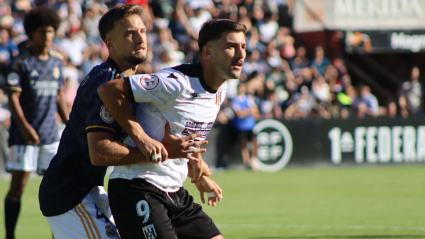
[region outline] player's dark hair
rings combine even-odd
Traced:
[[[98,27],[100,35],[103,41],[105,41],[107,33],[111,31],[114,27],[115,26],[115,22],[122,20],[127,17],[131,15],[137,15],[141,17],[142,18],[143,13],[143,9],[140,5],[130,4],[126,4],[124,5],[119,5],[111,9],[100,19]]]
[[[245,35],[247,30],[245,25],[241,23],[236,22],[232,20],[224,19],[211,19],[213,20],[209,20],[203,24],[199,33],[198,42],[199,50],[202,51],[202,49],[207,43],[207,42],[216,40],[222,37],[222,34],[226,32],[243,32]]]
[[[28,12],[25,14],[24,21],[23,25],[24,25],[25,32],[28,37],[28,38],[32,39],[31,34],[33,32],[37,30],[37,28],[44,27],[53,27],[55,31],[58,29],[60,23],[60,19],[55,9],[45,6],[40,6],[32,9]]]

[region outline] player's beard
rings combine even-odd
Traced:
[[[126,60],[126,61],[136,65],[140,64],[146,61],[147,59],[147,54],[139,54],[137,55],[132,55],[124,57],[123,59]]]

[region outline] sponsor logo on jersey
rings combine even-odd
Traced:
[[[211,129],[214,123],[215,122],[186,122],[185,128],[182,132],[182,135],[188,136],[197,133],[201,133],[204,135],[200,137],[204,140]]]
[[[114,238],[116,236],[116,232],[115,231],[112,227],[111,225],[107,225],[105,226],[106,234],[109,238]]]
[[[53,72],[53,76],[56,80],[57,79],[60,77],[60,71],[58,67],[54,67]]]
[[[7,79],[8,84],[14,86],[12,85],[17,85],[19,82],[19,76],[16,72],[12,72],[8,74]]]
[[[37,71],[36,70],[32,70],[30,74],[30,77],[38,77],[39,75]]]
[[[113,117],[110,113],[109,110],[104,106],[106,105],[102,105],[101,109],[100,110],[100,115],[103,121],[107,123],[112,123],[114,122],[114,118]]]
[[[148,90],[152,90],[154,89],[158,86],[159,82],[159,78],[156,76],[152,75],[144,75],[140,77],[140,83],[144,89]]]
[[[157,237],[157,233],[156,232],[153,224],[149,224],[151,225],[148,225],[142,228],[144,234],[146,239],[155,239]]]
[[[259,170],[263,171],[272,172],[277,171],[281,169],[286,166],[290,159],[292,155],[293,148],[293,144],[291,135],[288,129],[280,122],[276,120],[270,119],[265,119],[267,120],[260,121],[255,127],[253,131],[257,138],[258,149],[257,150],[257,156],[259,160]]]

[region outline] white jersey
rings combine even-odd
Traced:
[[[196,133],[203,133],[203,136],[194,140],[204,140],[211,129],[219,111],[221,103],[222,103],[226,94],[227,85],[226,81],[217,91],[212,90],[207,86],[203,77],[203,73],[201,63],[196,64],[185,64],[170,68],[163,69],[157,73],[149,75],[136,75],[126,78],[126,82],[129,86],[129,93],[131,98],[136,102],[141,102],[139,105],[135,115],[136,120],[140,123],[146,133],[155,140],[162,142],[164,136],[166,120],[169,122],[171,133],[176,136],[181,137],[187,136]],[[179,158],[175,159],[168,159],[164,162],[156,163],[144,163],[122,166],[116,166],[109,179],[120,178],[129,179],[138,178],[142,178],[166,192],[175,192],[180,188],[187,177],[188,171],[187,165],[188,159],[184,158]],[[136,147],[130,136],[123,142],[130,146]]]

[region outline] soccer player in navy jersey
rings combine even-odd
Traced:
[[[49,49],[53,41],[55,30],[59,27],[60,20],[55,10],[47,7],[38,7],[29,11],[24,17],[24,26],[26,34],[31,41],[31,45],[23,51],[14,59],[7,76],[7,92],[9,99],[9,108],[12,114],[12,121],[10,129],[9,144],[11,150],[9,159],[7,163],[7,169],[12,175],[11,185],[5,200],[5,215],[6,239],[14,238],[14,233],[21,206],[20,199],[30,172],[37,171],[41,176],[48,167],[50,161],[56,152],[59,144],[58,127],[55,117],[57,111],[65,124],[68,120],[62,88],[64,84],[62,72],[63,59],[62,55]]]
[[[118,78],[127,77],[134,74],[138,65],[146,60],[147,52],[146,29],[142,20],[142,7],[135,5],[120,5],[108,11],[101,19],[99,23],[99,32],[109,51],[109,57],[106,62],[93,68],[80,85],[71,111],[70,118],[62,135],[58,151],[52,160],[40,186],[39,195],[40,209],[47,220],[56,238],[119,238],[109,208],[108,198],[103,186],[104,177],[108,166],[135,164],[145,162],[154,163],[161,160],[165,160],[167,156],[176,157],[190,153],[200,153],[205,151],[197,148],[189,149],[206,143],[206,141],[188,142],[201,135],[195,134],[179,138],[167,134],[162,142],[147,138],[136,147],[130,147],[120,143],[121,139],[125,138],[126,134],[110,114],[97,93],[98,86],[105,82]],[[198,171],[200,176],[210,173],[205,163],[199,159],[203,166]],[[162,156],[151,161],[152,155],[158,154],[160,151]],[[134,105],[128,104],[129,109],[133,109]],[[139,131],[141,135],[146,135],[143,131]]]

